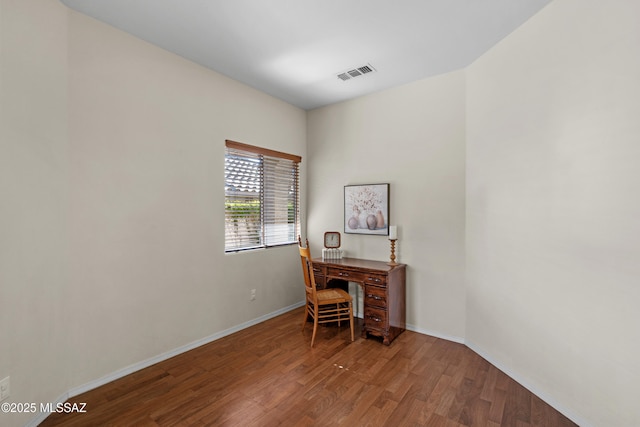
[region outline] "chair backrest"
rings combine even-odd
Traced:
[[[315,302],[317,297],[316,294],[316,287],[315,278],[313,272],[313,266],[312,264],[308,239],[306,241],[306,247],[302,246],[300,235],[298,238],[300,256],[304,279],[306,295],[307,299]]]

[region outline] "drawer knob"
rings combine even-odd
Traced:
[[[382,320],[381,318],[371,315],[369,315],[368,318],[376,322],[381,322]]]
[[[383,298],[379,296],[371,294],[367,294],[367,298],[371,298],[375,300],[382,300]]]
[[[381,279],[377,278],[369,277],[369,281],[377,282],[377,283],[381,281]]]

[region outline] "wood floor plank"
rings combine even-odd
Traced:
[[[504,412],[505,405],[507,398],[507,391],[499,389],[495,388],[491,398],[491,405],[489,415],[489,420],[493,422],[498,424],[502,423]]]
[[[70,399],[71,403],[87,403],[87,414],[51,414],[41,426],[215,426],[273,427],[278,426],[448,426],[576,426],[571,421],[464,345],[409,331],[402,332],[389,347],[376,338],[350,340],[349,327],[328,325],[319,327],[314,348],[309,347],[311,328],[299,331],[303,310],[297,309],[157,364]],[[356,321],[356,337],[360,336],[361,320]]]

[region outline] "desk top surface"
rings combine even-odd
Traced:
[[[373,270],[383,271],[387,272],[392,270],[392,269],[405,266],[405,264],[390,265],[386,262],[382,261],[371,260],[345,257],[341,259],[331,259],[315,258],[311,261],[315,264],[320,264],[330,266],[345,267],[366,269]]]

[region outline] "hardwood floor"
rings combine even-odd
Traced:
[[[52,414],[40,426],[334,426],[575,426],[572,422],[475,353],[463,345],[405,330],[390,346],[385,346],[376,338],[359,338],[360,324],[356,328],[356,342],[350,342],[348,325],[319,327],[314,349],[309,348],[312,327],[307,326],[303,334],[300,330],[303,312],[300,308],[160,363],[73,398],[70,402],[86,403],[86,414]]]

